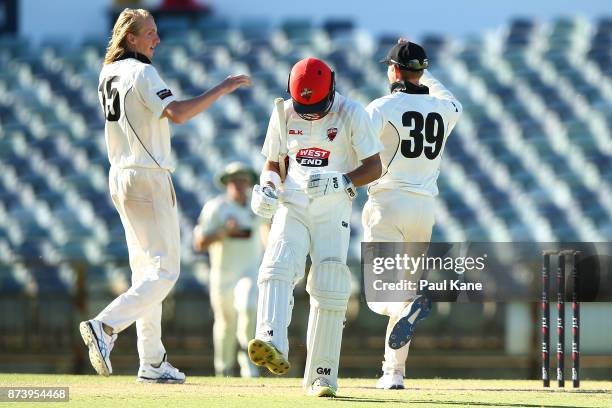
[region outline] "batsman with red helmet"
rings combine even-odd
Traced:
[[[306,256],[310,254],[312,264],[307,282],[307,290],[310,295],[310,311],[307,338],[307,357],[303,386],[314,396],[336,396],[338,367],[344,317],[351,290],[351,275],[346,263],[350,234],[351,209],[357,186],[362,186],[377,179],[381,173],[380,151],[383,147],[373,132],[369,118],[363,107],[336,92],[333,71],[321,60],[309,58],[294,64],[287,86],[292,98],[284,102],[284,115],[272,114],[262,152],[267,159],[260,177],[260,184],[254,187],[251,205],[256,214],[268,218],[274,217],[268,243],[258,277],[259,294],[256,338],[249,343],[249,356],[255,364],[266,367],[275,374],[284,374],[289,370],[287,329],[291,318],[294,286],[304,275]],[[280,181],[278,139],[283,140],[288,156],[287,179]],[[284,141],[280,134],[287,134]]]

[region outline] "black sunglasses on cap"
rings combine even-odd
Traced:
[[[414,71],[418,71],[423,70],[428,68],[428,59],[425,59],[422,61],[415,59],[410,60],[405,63],[400,63],[392,59],[387,59],[386,62],[390,65],[395,65],[399,66],[403,70]]]

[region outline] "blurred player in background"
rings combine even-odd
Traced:
[[[430,242],[434,219],[434,197],[438,194],[437,183],[444,146],[462,111],[462,106],[449,91],[426,70],[428,62],[425,50],[417,44],[400,39],[382,62],[388,65],[387,73],[391,93],[370,103],[366,109],[371,119],[374,130],[384,145],[381,155],[383,170],[382,176],[368,187],[368,199],[363,210],[364,242],[405,242],[426,243]],[[389,316],[385,345],[385,357],[382,368],[384,373],[377,383],[377,389],[404,389],[403,379],[410,341],[416,323],[428,315],[431,305],[427,298],[414,293],[404,302],[369,302],[369,307],[377,313]]]
[[[275,374],[284,374],[289,370],[287,330],[292,312],[294,284],[303,277],[306,257],[309,253],[313,263],[306,283],[311,303],[307,337],[307,358],[303,384],[311,396],[336,396],[338,368],[344,317],[351,290],[351,275],[346,263],[350,232],[351,205],[356,193],[355,186],[362,186],[378,178],[381,171],[379,152],[382,146],[372,132],[370,122],[363,108],[335,91],[334,73],[323,61],[309,57],[295,64],[289,77],[288,88],[292,99],[285,101],[283,120],[272,114],[262,153],[268,158],[260,176],[260,185],[254,187],[251,205],[255,213],[267,218],[274,216],[270,236],[258,277],[259,293],[257,328],[256,338],[249,343],[249,356],[256,364],[265,366]],[[287,128],[288,166],[286,181],[281,182],[278,151],[272,148],[278,141],[283,126]]]
[[[248,342],[255,334],[257,302],[257,266],[260,262],[269,228],[266,220],[253,214],[249,206],[250,192],[257,179],[257,174],[251,168],[240,162],[233,162],[226,166],[218,179],[219,183],[226,188],[226,192],[207,202],[204,206],[194,231],[193,244],[194,250],[200,252],[208,250],[210,257],[210,298],[215,320],[213,329],[215,373],[219,376],[231,376],[236,360],[236,347],[238,339],[239,350],[238,359],[241,377],[253,377],[258,375],[258,369],[250,361],[246,353]]]
[[[166,352],[161,340],[161,322],[162,302],[172,288],[179,275],[180,265],[180,236],[176,198],[171,178],[174,165],[171,160],[169,119],[175,123],[182,123],[206,109],[221,96],[251,82],[247,76],[231,76],[204,94],[188,100],[178,101],[151,64],[156,48],[160,41],[154,20],[148,11],[140,9],[125,9],[118,17],[112,32],[100,77],[99,96],[105,118],[105,136],[110,164],[109,184],[111,197],[124,226],[132,275],[132,286],[110,304],[93,319],[80,323],[80,332],[89,350],[90,361],[98,374],[108,376],[113,372],[109,356],[118,333],[136,321],[140,362],[137,380],[141,382],[183,383],[186,376],[167,362]]]

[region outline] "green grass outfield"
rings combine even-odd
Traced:
[[[204,408],[215,407],[265,408],[272,407],[392,407],[400,405],[417,407],[612,407],[612,381],[584,381],[582,387],[576,391],[571,388],[559,391],[555,385],[546,391],[538,381],[498,380],[452,380],[448,379],[406,380],[407,390],[383,391],[374,389],[375,379],[341,379],[338,399],[324,399],[305,396],[301,387],[301,380],[294,378],[267,378],[256,379],[189,377],[185,385],[138,384],[133,376],[114,376],[107,378],[90,375],[77,376],[70,375],[0,374],[0,386],[70,386],[70,403],[54,403],[50,406],[64,405],[90,408],[107,407],[123,408],[140,407]],[[46,406],[37,402],[26,404],[0,403],[1,407],[31,406],[40,408]]]

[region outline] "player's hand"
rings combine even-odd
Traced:
[[[204,236],[202,229],[200,225],[196,225],[194,228],[193,233],[193,250],[196,252],[201,252],[204,250],[203,241],[203,234]]]
[[[352,183],[348,177],[339,172],[327,172],[314,174],[310,175],[306,189],[306,193],[310,199],[314,199],[326,195],[342,192],[346,193],[352,201],[356,196],[356,190]]]
[[[238,224],[237,220],[233,218],[230,218],[226,221],[225,226],[225,233],[227,236],[231,236],[231,235],[239,232],[240,230],[239,224]]]
[[[278,207],[278,197],[275,191],[271,188],[267,186],[262,187],[258,184],[253,187],[253,192],[251,198],[251,210],[257,215],[267,219],[271,219]]]
[[[251,80],[249,76],[245,75],[230,75],[221,82],[221,86],[225,93],[230,93],[242,86],[251,86]]]

